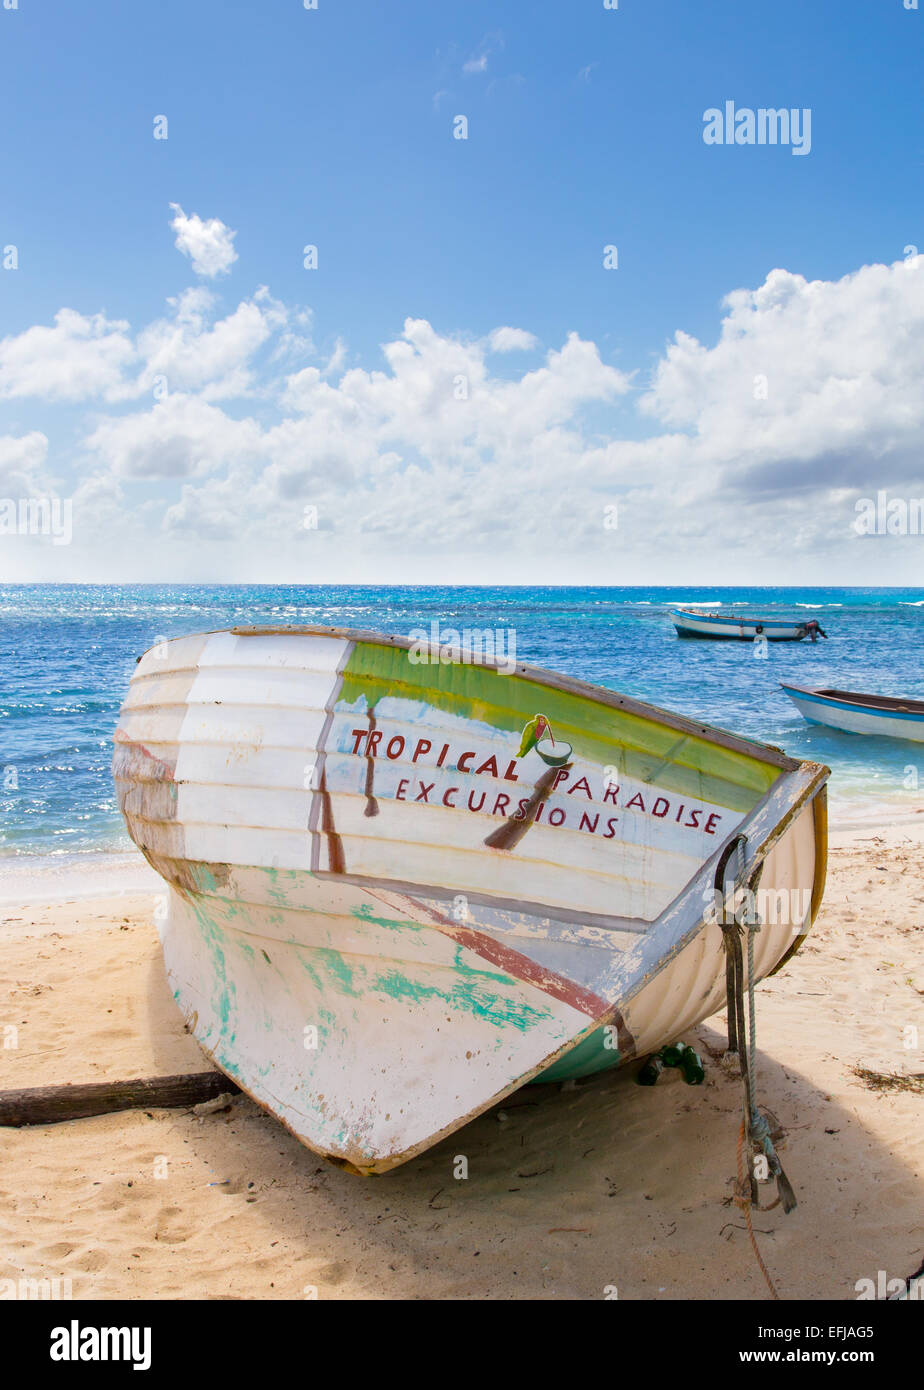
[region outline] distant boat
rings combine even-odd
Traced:
[[[726,958],[721,927],[709,913],[739,833],[746,835],[740,883],[767,891],[775,905],[754,941],[756,980],[776,970],[803,941],[822,897],[826,856],[825,787],[829,769],[562,675],[393,637],[341,629],[236,629],[160,642],[137,663],[116,732],[113,770],[120,809],[133,839],[167,884],[167,905],[158,923],[171,990],[191,1030],[215,1063],[313,1150],[355,1173],[384,1172],[422,1152],[528,1081],[575,1078],[648,1055],[725,1005]]]
[[[827,635],[815,619],[797,620],[781,620],[756,617],[710,614],[683,609],[675,609],[670,615],[679,637],[690,638],[727,639],[752,641],[763,636],[769,641],[797,641],[807,637],[814,641]]]
[[[808,722],[849,732],[897,738],[924,743],[924,701],[853,692],[830,688],[807,689],[781,683],[782,688]]]

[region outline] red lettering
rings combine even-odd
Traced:
[[[504,780],[517,781],[518,779],[515,769],[516,763],[516,759],[512,759],[509,763],[506,771],[504,774]]]
[[[619,790],[619,785],[607,784],[605,788],[603,799],[605,803],[608,800],[614,804],[618,804],[616,800],[617,794]]]
[[[698,828],[700,819],[702,814],[701,810],[691,807],[690,816],[692,818],[683,823],[686,828]]]
[[[408,785],[408,779],[403,779],[399,782],[396,794],[396,799],[405,800],[405,792]]]
[[[468,806],[470,810],[475,812],[480,811],[485,801],[486,793],[482,792],[480,800],[477,806],[472,805],[472,799],[474,795],[473,791],[469,793],[468,802]]]
[[[592,823],[589,813],[582,813],[579,829],[584,830],[586,821],[586,828],[591,833],[595,833],[599,817],[599,812],[594,816]]]
[[[419,784],[421,789],[420,793],[416,796],[415,801],[422,801],[429,804],[428,798],[428,794],[433,788],[436,783],[425,784],[421,781]]]
[[[490,771],[492,776],[497,777],[498,771],[496,757],[492,756],[476,769],[476,775]]]
[[[379,730],[371,733],[368,742],[366,751],[367,757],[375,757],[379,744],[383,737],[383,732]]]
[[[463,753],[458,760],[457,765],[458,771],[467,772],[468,768],[466,760],[474,759],[475,751]]]
[[[420,739],[417,744],[411,761],[416,762],[419,756],[423,753],[429,752],[432,746],[431,741],[424,739]]]
[[[389,742],[386,748],[386,755],[389,759],[394,760],[400,757],[404,750],[405,744],[405,740],[403,736],[394,736]],[[396,751],[392,752],[394,745],[398,745]]]
[[[604,838],[614,838],[616,833],[614,827],[618,818],[609,818],[607,822],[607,829],[604,834]]]
[[[369,730],[354,729],[350,731],[354,738],[354,746],[352,750],[352,754],[357,754],[360,742],[367,734]]]
[[[628,803],[626,809],[630,809],[637,804],[643,812],[645,809],[644,803],[640,793],[635,793]]]
[[[449,744],[445,742],[436,763],[436,767],[441,767],[449,750]]]
[[[523,820],[525,816],[528,803],[528,798],[521,798],[518,804],[517,810],[514,814],[514,819],[519,820]]]
[[[569,773],[567,768],[562,768],[557,771],[552,788],[553,793],[558,788],[561,783],[567,780]]]
[[[506,817],[506,809],[510,801],[510,797],[505,794],[499,794],[496,799],[492,814],[497,814],[500,807],[503,813]],[[503,803],[503,807],[501,807],[501,803]]]
[[[556,826],[561,824],[564,822],[566,813],[562,808],[554,808],[549,814],[549,824]],[[555,819],[556,815],[559,819]]]
[[[680,823],[681,817],[683,813],[685,808],[685,804],[681,804],[675,819],[676,823]]]
[[[442,804],[445,806],[455,808],[455,803],[449,800],[450,794],[458,792],[459,788],[455,787],[451,787],[445,791],[442,800]]]
[[[574,785],[568,788],[569,795],[580,789],[584,790],[588,799],[593,800],[592,793],[586,778],[582,776]]]
[[[715,831],[714,827],[721,818],[720,814],[712,813],[709,816],[704,829],[705,833],[714,835]]]
[[[669,810],[669,803],[664,797],[658,797],[652,809],[652,815],[659,818],[664,818]],[[659,804],[663,806],[663,810],[659,812],[658,808]]]

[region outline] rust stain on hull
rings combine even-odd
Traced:
[[[327,840],[330,872],[337,874],[345,874],[345,859],[342,840],[335,827],[330,793],[327,787],[326,768],[322,767],[320,775],[319,795],[321,799],[321,829]]]
[[[484,843],[488,847],[506,850],[512,849],[520,842],[534,822],[545,799],[553,788],[560,772],[572,766],[569,762],[564,768],[550,768],[539,779],[520,819],[512,817],[485,838]]]
[[[369,728],[366,742],[367,752],[366,759],[367,763],[364,792],[367,804],[363,813],[367,818],[379,815],[379,806],[374,794],[374,756],[369,750],[372,744],[372,735],[376,729],[375,712],[375,705],[370,705],[368,710]]]

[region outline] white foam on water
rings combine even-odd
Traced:
[[[143,892],[164,892],[164,882],[136,850],[118,853],[98,852],[49,855],[26,855],[0,858],[0,903],[45,902],[115,896]]]

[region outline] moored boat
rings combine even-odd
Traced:
[[[584,1075],[654,1051],[723,1005],[727,980],[722,930],[711,909],[735,844],[732,888],[758,885],[778,906],[754,940],[755,980],[777,969],[800,944],[820,903],[825,865],[825,768],[570,678],[517,664],[513,670],[395,637],[330,628],[236,629],[161,642],[138,661],[116,732],[113,767],[119,802],[131,836],[168,885],[166,915],[159,925],[169,982],[191,1030],[214,1061],[311,1148],[356,1173],[382,1172],[412,1158],[527,1081]]]
[[[808,722],[827,726],[846,732],[877,735],[924,743],[924,701],[828,688],[809,689],[781,683],[782,688]]]
[[[669,614],[679,637],[690,638],[724,639],[753,641],[762,637],[769,641],[798,641],[808,637],[812,642],[827,635],[815,619],[797,620],[769,619],[757,616],[712,614],[676,608]]]

